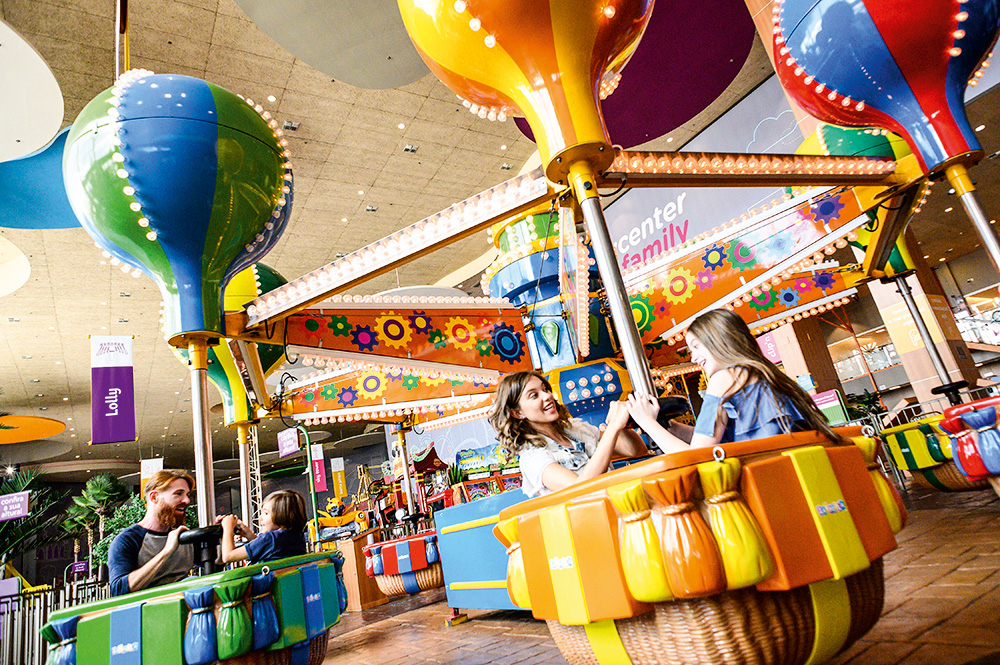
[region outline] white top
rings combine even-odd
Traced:
[[[549,438],[542,435],[547,442],[544,447],[536,447],[528,445],[519,452],[519,463],[522,476],[522,490],[530,497],[548,494],[553,492],[542,483],[543,470],[554,462],[576,473],[586,465],[594,453],[601,434],[598,428],[582,420],[572,419],[566,436],[573,444],[572,448],[561,445]]]

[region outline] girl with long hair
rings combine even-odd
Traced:
[[[693,428],[673,421],[665,428],[656,422],[658,408],[655,401],[633,395],[629,397],[629,412],[642,429],[666,452],[767,437],[793,431],[817,430],[833,442],[844,443],[844,439],[832,430],[826,419],[806,392],[765,357],[745,322],[734,312],[721,309],[704,312],[692,322],[685,334],[692,361],[701,366],[709,380],[701,411]]]
[[[488,420],[496,431],[503,451],[508,456],[518,455],[522,479],[522,490],[529,496],[545,494],[562,489],[577,482],[596,477],[607,470],[614,451],[627,457],[645,454],[646,448],[637,434],[625,429],[629,414],[625,402],[611,403],[603,435],[597,427],[578,419],[571,418],[568,409],[555,398],[549,382],[536,371],[523,371],[506,375],[499,384],[495,404]]]

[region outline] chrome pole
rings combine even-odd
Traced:
[[[203,340],[192,340],[189,344],[189,356],[191,379],[193,423],[193,438],[197,499],[197,509],[199,525],[203,527],[213,524],[215,507],[214,475],[211,433],[209,421],[207,359],[208,344]]]

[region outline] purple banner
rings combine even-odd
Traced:
[[[86,573],[88,569],[88,561],[77,561],[72,564],[70,572],[73,574]]]
[[[21,518],[28,516],[30,503],[29,490],[10,494],[0,495],[0,522],[10,520]]]
[[[295,453],[299,451],[300,447],[299,440],[299,431],[295,428],[289,428],[278,433],[277,437],[278,445],[279,459]]]
[[[136,435],[133,382],[133,367],[92,367],[92,435],[94,444],[115,443],[135,440]]]

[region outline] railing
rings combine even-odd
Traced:
[[[47,645],[41,636],[41,630],[53,611],[109,597],[109,588],[107,584],[95,582],[80,582],[56,589],[41,591],[31,591],[9,596],[0,596],[0,665],[44,665],[47,654]]]
[[[996,345],[1000,345],[1000,322],[980,317],[964,317],[960,318],[956,317],[956,323],[963,339],[967,342],[976,342]]]

